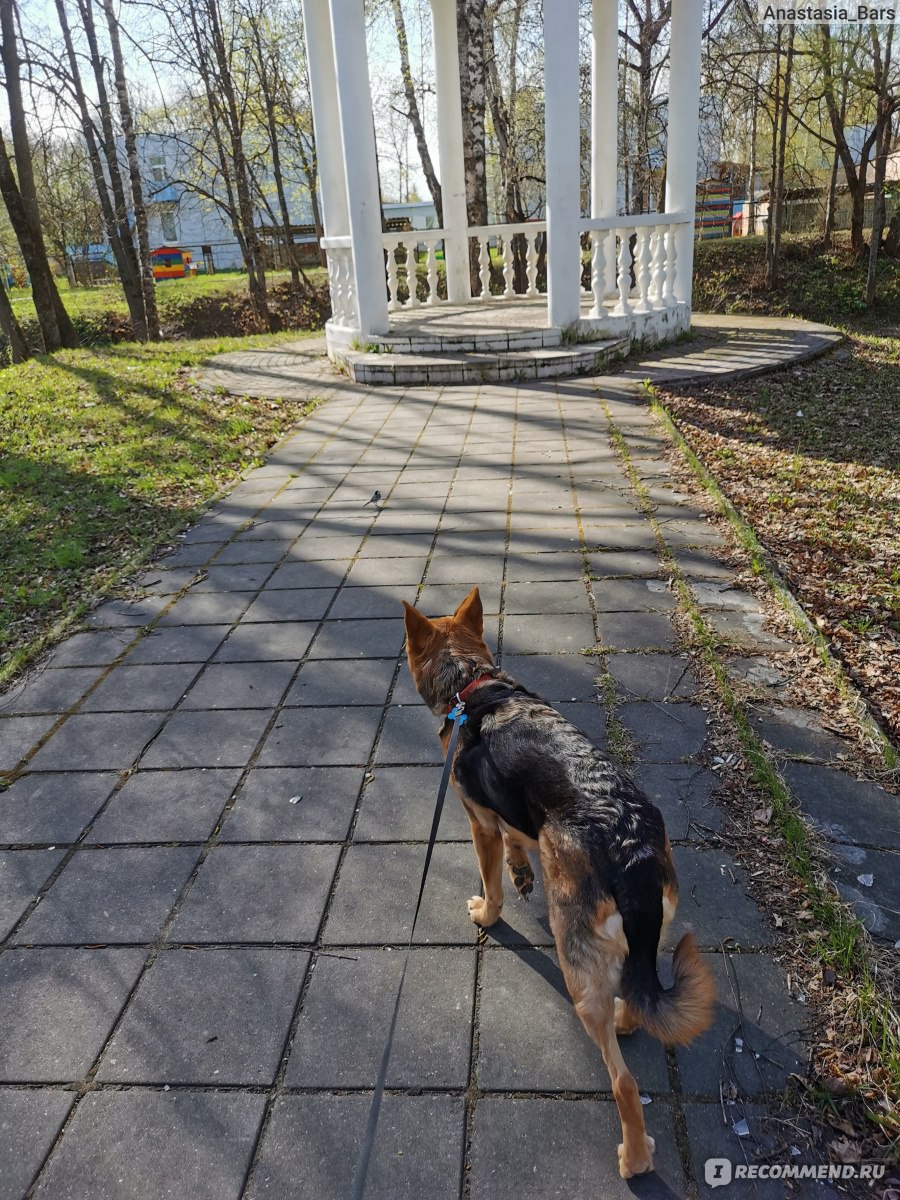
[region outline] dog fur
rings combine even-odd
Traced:
[[[484,893],[467,901],[472,922],[487,929],[499,919],[503,904],[502,878],[504,857],[513,884],[524,897],[531,891],[534,876],[526,851],[538,850],[552,929],[564,977],[578,1016],[604,1057],[622,1124],[623,1140],[617,1151],[623,1179],[652,1170],[655,1145],[646,1134],[638,1087],[623,1060],[616,1036],[641,1027],[666,1044],[687,1044],[711,1024],[715,999],[714,982],[689,932],[680,939],[673,957],[674,986],[663,990],[655,968],[659,943],[677,908],[677,880],[661,814],[628,777],[552,707],[496,667],[483,638],[483,611],[477,586],[450,617],[430,619],[404,602],[408,661],[417,691],[434,714],[445,719],[439,735],[446,752],[452,725],[447,716],[458,694],[481,675],[490,676],[468,694],[453,767],[453,782],[469,819]]]

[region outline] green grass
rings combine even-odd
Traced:
[[[127,343],[41,356],[0,372],[0,680],[7,680],[26,663],[53,630],[61,631],[87,606],[187,524],[207,502],[244,469],[259,462],[266,449],[309,408],[309,404],[214,395],[191,384],[189,370],[216,352],[298,338],[296,334],[235,339],[209,339],[149,346]]]
[[[247,294],[247,275],[243,272],[225,272],[212,275],[198,275],[181,279],[160,280],[157,284],[157,300],[161,318],[165,322],[167,310],[183,304],[190,299],[208,296],[226,296],[233,293]],[[127,315],[127,307],[121,284],[117,281],[102,282],[96,286],[71,288],[65,279],[57,279],[57,285],[66,308],[72,316],[96,316],[109,312]],[[29,288],[13,288],[10,293],[13,310],[20,320],[34,319],[36,315]],[[307,278],[318,285],[325,283],[326,274],[323,268],[316,267],[306,270]],[[274,271],[267,273],[267,282],[272,286],[290,279],[290,271]]]

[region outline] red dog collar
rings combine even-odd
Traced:
[[[495,681],[494,677],[487,674],[481,674],[464,688],[456,697],[458,702],[464,704],[470,693],[483,683]]]

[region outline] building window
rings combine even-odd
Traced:
[[[171,212],[163,212],[161,215],[161,226],[163,239],[167,242],[175,242],[178,238],[178,229],[175,215]]]
[[[162,182],[166,180],[167,176],[165,155],[150,155],[149,161],[152,177],[155,182]]]

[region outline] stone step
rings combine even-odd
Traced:
[[[340,365],[356,382],[376,386],[402,385],[411,386],[471,384],[485,382],[511,382],[596,374],[603,371],[613,362],[626,357],[630,349],[630,337],[563,346],[496,351],[479,350],[441,354],[405,353],[340,352]]]
[[[431,354],[464,353],[477,351],[502,352],[560,346],[562,342],[562,330],[558,327],[492,327],[487,321],[480,327],[473,324],[471,319],[448,327],[446,323],[430,325],[426,323],[419,326],[405,324],[403,331],[371,337],[367,342],[363,352],[382,354]],[[340,343],[340,330],[332,333],[331,344]],[[347,344],[347,350],[362,351],[361,347]]]

